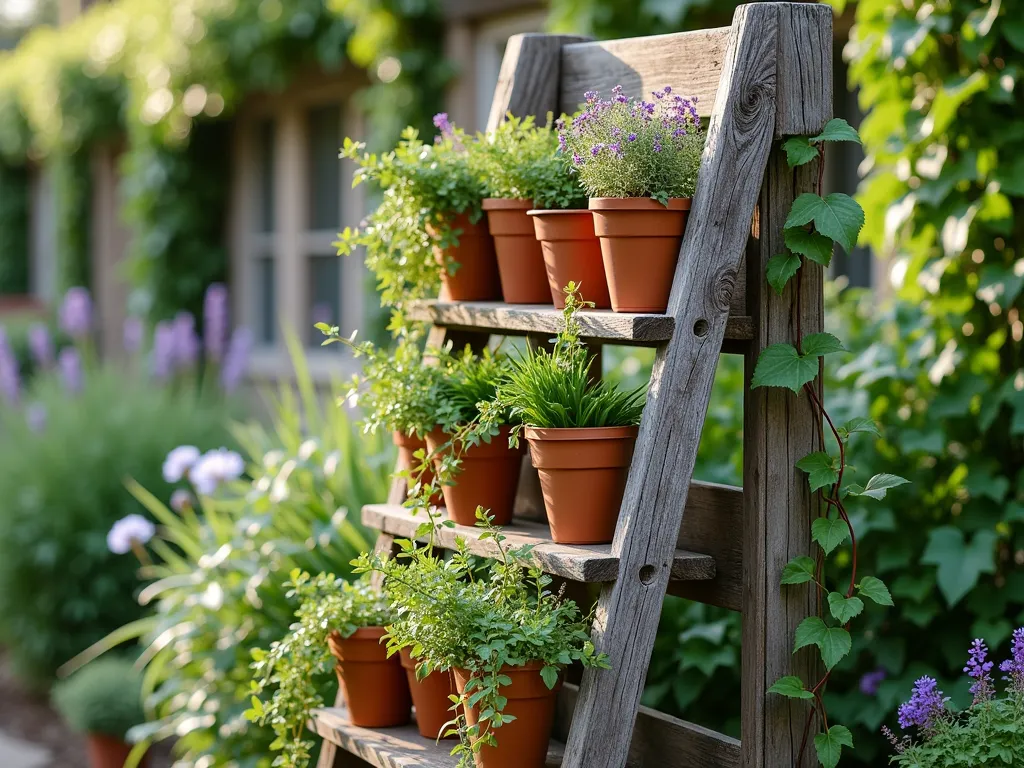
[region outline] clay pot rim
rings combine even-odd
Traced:
[[[639,426],[619,427],[567,428],[548,428],[526,427],[523,432],[528,440],[549,441],[585,441],[592,440],[637,438],[639,430]]]
[[[534,203],[532,199],[512,198],[489,198],[482,198],[481,204],[483,211],[490,211],[515,210],[515,211],[533,209]]]
[[[650,212],[654,211],[669,212],[685,211],[690,209],[692,202],[692,198],[670,198],[667,207],[652,198],[645,197],[625,198],[613,198],[603,197],[601,198],[589,198],[589,211],[640,210]]]
[[[547,665],[544,661],[534,660],[521,665],[504,665],[500,668],[499,673],[511,671],[516,672],[522,672],[539,671]],[[454,666],[452,669],[468,678],[481,673],[472,672],[464,667]],[[561,665],[554,665],[559,667],[561,670]]]
[[[571,214],[575,215],[590,214],[590,210],[586,208],[574,208],[572,209],[532,209],[527,211],[527,215],[532,216],[542,216],[549,215],[554,216]]]
[[[387,631],[387,627],[383,626],[371,626],[359,628],[351,635],[347,637],[342,637],[340,631],[336,630],[332,630],[328,637],[328,645],[336,645],[350,641],[364,642],[375,641],[379,642]]]

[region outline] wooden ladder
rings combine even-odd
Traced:
[[[657,350],[647,401],[613,544],[601,546],[563,546],[550,542],[535,472],[526,457],[514,524],[505,531],[511,543],[535,543],[534,557],[547,572],[568,580],[602,585],[593,636],[597,648],[610,656],[611,671],[585,670],[579,686],[564,686],[548,764],[576,768],[785,768],[797,766],[808,710],[802,703],[766,693],[776,678],[792,673],[811,679],[816,663],[811,653],[791,655],[795,626],[818,607],[812,590],[779,588],[782,567],[793,557],[808,553],[814,502],[806,479],[794,462],[818,447],[819,429],[805,400],[785,390],[748,388],[757,355],[769,344],[796,341],[796,291],[800,291],[802,333],[819,332],[823,322],[822,269],[808,261],[781,298],[765,286],[766,260],[783,251],[782,226],[794,197],[815,188],[817,164],[788,169],[780,138],[818,133],[832,114],[832,10],[826,5],[760,2],[737,8],[731,27],[598,43],[567,36],[519,35],[509,41],[490,115],[491,128],[508,112],[522,116],[575,111],[589,89],[607,94],[618,83],[635,96],[671,85],[677,92],[697,96],[702,116],[710,119],[698,186],[665,315],[588,311],[579,316],[589,343],[654,346]],[[742,612],[741,741],[639,706],[666,592]],[[743,489],[690,481],[718,360],[721,353],[745,356]],[[351,726],[342,708],[328,708],[315,712],[310,725],[325,739],[320,768],[454,766],[448,746],[420,738],[413,727],[372,731]],[[433,323],[432,340],[485,345],[490,335],[523,335],[544,342],[560,329],[561,313],[550,307],[436,301],[417,304],[409,316]],[[390,550],[395,538],[412,537],[421,520],[402,507],[404,485],[397,481],[387,504],[365,507],[362,522],[381,531],[377,547]],[[441,529],[441,543],[450,546],[460,534],[479,555],[493,552],[472,528]],[[810,747],[799,768],[815,765]]]

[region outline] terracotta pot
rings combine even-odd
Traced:
[[[449,259],[459,265],[453,275],[447,268],[442,271],[442,298],[454,301],[501,301],[501,288],[493,240],[488,230],[486,217],[482,217],[474,224],[470,222],[468,214],[459,214],[452,219],[452,228],[461,231],[458,237],[458,245],[444,250],[435,246],[434,253],[439,264],[446,265]]]
[[[416,664],[408,648],[400,650],[401,665],[405,669],[415,711],[415,718],[419,732],[423,737],[435,740],[439,738],[456,738],[455,734],[446,737],[441,734],[443,726],[454,718],[449,697],[456,692],[452,672],[433,672],[421,680],[417,679],[415,670]]]
[[[595,231],[600,240],[612,307],[616,312],[641,312],[662,313],[666,311],[691,200],[687,198],[671,198],[667,207],[650,198],[591,198],[589,203],[594,219]]]
[[[597,309],[606,309],[611,307],[600,244],[594,230],[594,218],[589,210],[533,210],[528,212],[533,219],[536,238],[541,242],[550,293],[556,308],[563,309],[565,303],[563,289],[571,280],[581,287],[580,294],[586,301],[592,301]]]
[[[503,296],[506,303],[517,304],[549,304],[551,299],[541,246],[535,235],[534,226],[526,212],[534,206],[530,200],[485,198],[482,202],[483,209],[487,214],[490,231],[494,241]]]
[[[501,694],[508,698],[503,713],[517,718],[494,731],[498,746],[483,746],[475,756],[476,768],[544,768],[555,712],[557,695],[561,682],[550,691],[540,676],[541,663],[534,662],[520,667],[503,667],[500,673],[508,676],[512,681],[510,685],[501,687]],[[456,668],[454,672],[457,690],[461,696],[471,675],[468,671]],[[467,724],[473,725],[477,723],[478,713],[477,707],[468,707],[466,713]]]
[[[453,478],[454,485],[445,485],[442,490],[449,518],[458,524],[472,526],[476,524],[476,510],[479,505],[490,512],[496,525],[507,525],[511,520],[524,450],[522,443],[518,449],[508,448],[508,438],[511,428],[506,426],[489,442],[468,447],[461,455],[462,467],[461,472]],[[428,448],[432,453],[438,450],[450,437],[437,427],[426,436]],[[440,462],[435,459],[435,470]]]
[[[347,702],[350,719],[353,725],[369,728],[393,727],[407,724],[411,718],[411,698],[407,679],[398,656],[387,657],[387,645],[380,640],[386,632],[384,627],[359,628],[352,636],[343,639],[339,632],[332,632],[328,639],[329,649],[338,661],[336,672]]]
[[[636,426],[570,429],[546,429],[528,428],[523,431],[529,443],[533,465],[537,468],[553,541],[564,544],[587,544],[610,543],[613,539],[638,430]]]
[[[399,453],[399,464],[402,469],[408,469],[418,462],[413,455],[417,450],[422,449],[426,450],[426,444],[425,440],[414,435],[405,435],[397,430],[391,434]],[[433,472],[427,469],[418,480],[424,485],[433,482],[434,476]],[[430,503],[440,507],[443,503],[443,497],[440,492],[431,496]],[[414,478],[410,477],[407,485],[411,488],[414,483]]]
[[[87,751],[90,768],[123,768],[126,761],[132,749],[132,745],[127,744],[123,740],[106,734],[96,733],[88,733],[87,738]],[[146,768],[149,764],[148,755],[139,762],[140,768]]]

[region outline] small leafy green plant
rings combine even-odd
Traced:
[[[615,86],[610,100],[601,100],[596,90],[587,92],[585,106],[567,123],[559,122],[559,139],[568,170],[578,175],[580,183],[589,196],[618,198],[649,197],[666,204],[669,199],[692,197],[695,191],[704,140],[696,107],[696,99],[673,94],[671,87],[653,93],[654,102],[624,96],[621,86]]]
[[[93,661],[65,680],[58,682],[53,689],[52,696],[54,704],[65,720],[74,730],[89,734],[101,734],[124,740],[129,729],[146,721],[142,703],[142,677],[131,659],[110,656]]]

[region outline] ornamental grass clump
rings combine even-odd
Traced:
[[[899,739],[887,728],[882,728],[896,752],[889,762],[902,768],[965,768],[977,766],[1024,766],[1024,626],[1013,632],[1010,658],[998,665],[1006,685],[1004,695],[999,697],[992,673],[996,664],[988,658],[989,652],[984,640],[976,639],[972,644],[964,671],[971,680],[972,704],[962,712],[953,711],[934,678],[925,676],[916,681],[911,698],[899,708],[899,724],[902,729],[916,729],[918,740],[905,736]]]

